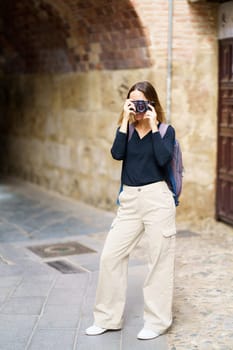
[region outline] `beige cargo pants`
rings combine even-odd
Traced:
[[[166,331],[172,322],[172,310],[174,267],[175,243],[175,235],[176,231],[175,222],[175,214],[176,210],[172,194],[164,181],[138,187],[124,186],[119,198],[120,204],[116,217],[113,222],[105,243],[101,258],[99,275],[94,312],[95,324],[100,327],[108,329],[122,329],[124,307],[125,305],[127,282],[128,262],[129,256],[132,250],[137,244],[143,235],[146,241],[148,257],[148,273],[145,280],[143,288],[144,300],[144,327],[152,330],[160,334]]]

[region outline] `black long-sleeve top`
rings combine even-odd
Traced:
[[[111,149],[111,153],[114,159],[119,160],[123,160],[121,179],[123,184],[130,186],[140,186],[156,182],[165,180],[165,174],[164,167],[172,158],[175,139],[175,132],[172,126],[169,126],[163,138],[161,136],[159,131],[152,133],[152,130],[141,139],[140,138],[136,129],[134,129],[132,136],[128,142],[128,134],[119,131],[118,129]]]

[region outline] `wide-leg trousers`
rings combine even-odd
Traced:
[[[122,328],[127,286],[128,262],[130,253],[143,236],[145,240],[148,258],[148,273],[145,279],[143,288],[144,302],[144,327],[161,334],[172,324],[172,311],[174,268],[175,242],[176,227],[175,224],[175,215],[176,209],[171,191],[168,188],[166,182],[162,181],[151,184],[137,187],[127,186],[123,185],[123,190],[119,197],[120,205],[105,242],[104,248],[100,260],[100,267],[94,311],[95,324],[100,327],[108,329],[118,329]]]

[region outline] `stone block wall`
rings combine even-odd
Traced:
[[[4,151],[1,161],[4,172],[16,175],[45,187],[104,208],[114,209],[120,182],[120,171],[121,163],[115,161],[111,158],[110,151],[123,101],[129,86],[142,77],[155,81],[155,73],[149,69],[131,71],[129,75],[127,71],[94,71],[87,73],[74,73],[70,76],[60,75],[34,76],[24,76],[8,79],[4,78],[1,88],[11,92],[11,107],[4,110],[5,120],[1,128],[1,147]],[[157,74],[159,80],[163,79],[163,75]]]
[[[213,4],[201,2],[193,4],[189,6],[182,6],[182,2],[177,1],[174,10],[173,72],[172,99],[172,120],[176,126],[183,150],[185,163],[184,189],[182,205],[182,210],[188,217],[197,218],[204,218],[208,216],[214,217],[215,213],[215,203],[216,189],[215,185],[216,177],[217,145],[217,115],[218,107],[217,103],[218,89],[218,43],[217,22],[218,4]]]
[[[19,22],[15,21],[13,29],[18,45],[14,44],[13,32],[0,37],[0,42],[4,43],[3,57],[0,61],[1,72],[0,79],[0,126],[2,154],[1,158],[2,172],[8,173],[18,176],[47,188],[103,208],[114,209],[120,179],[120,163],[111,159],[110,149],[115,132],[116,123],[129,87],[138,80],[150,80],[158,91],[162,104],[166,110],[167,89],[168,5],[168,1],[156,0],[106,2],[100,1],[64,1],[60,0],[55,2],[43,0],[34,2],[38,7],[28,9],[24,0],[14,8],[3,7],[6,22],[8,12],[21,18]],[[174,0],[173,29],[172,105],[171,121],[175,128],[183,150],[185,169],[184,188],[178,213],[180,217],[200,219],[207,216],[214,216],[215,198],[217,118],[217,5],[207,2],[191,4],[184,0]],[[26,35],[29,23],[31,35],[29,39]],[[5,41],[12,36],[11,42]],[[23,17],[27,9],[28,16]]]

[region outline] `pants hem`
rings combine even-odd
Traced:
[[[166,328],[162,328],[148,323],[145,323],[144,326],[144,328],[151,330],[160,335],[162,335],[166,333],[171,326],[171,323],[170,325],[165,327]]]
[[[122,329],[122,323],[121,325],[117,325],[109,324],[102,322],[104,323],[100,322],[96,322],[96,321],[94,322],[96,326],[109,330],[118,330]]]

